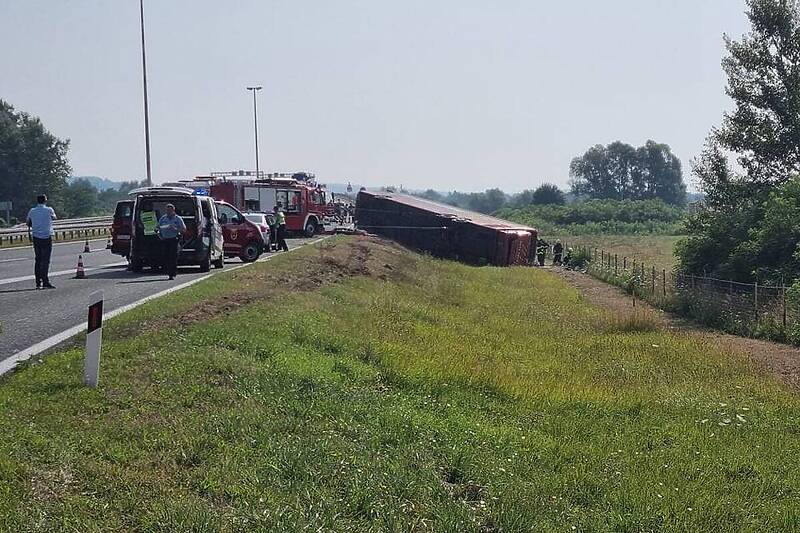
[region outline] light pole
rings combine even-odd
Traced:
[[[254,131],[255,153],[255,161],[256,179],[260,179],[259,170],[259,161],[258,140],[257,105],[256,96],[257,92],[261,90],[263,86],[253,86],[251,87],[247,87],[247,91],[252,91],[253,95],[254,123]]]
[[[149,113],[148,101],[147,82],[146,63],[145,40],[144,15],[143,10],[143,0],[140,0],[141,48],[142,46],[142,63],[143,85],[144,107],[145,144],[146,152],[146,169],[147,175],[146,182],[146,186],[152,186],[151,158],[150,151]]]

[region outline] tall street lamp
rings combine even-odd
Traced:
[[[146,170],[147,174],[146,183],[147,186],[152,186],[151,157],[150,150],[149,115],[148,101],[147,82],[146,63],[145,40],[144,15],[143,10],[143,0],[140,0],[140,14],[141,36],[143,86],[144,106],[145,145],[146,151]]]
[[[250,87],[246,87],[248,91],[252,91],[253,95],[254,123],[255,157],[255,161],[256,179],[260,178],[259,169],[259,162],[258,139],[257,107],[256,95],[258,91],[262,90],[262,86],[254,86]]]

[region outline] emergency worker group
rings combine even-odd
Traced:
[[[36,205],[30,209],[26,220],[34,250],[35,289],[56,289],[49,281],[49,273],[54,233],[53,221],[57,218],[54,209],[47,205],[47,195],[38,195]],[[141,217],[145,230],[158,236],[162,249],[162,266],[169,280],[175,279],[182,237],[186,234],[187,227],[182,217],[177,214],[173,204],[166,204],[166,213],[156,221],[153,211],[143,211]],[[286,242],[286,217],[280,205],[274,207],[275,220],[274,227],[271,227],[272,241],[277,246],[277,250],[290,251]]]
[[[556,240],[552,247],[550,243],[543,239],[538,239],[535,252],[535,257],[532,262],[534,266],[544,267],[547,254],[552,250],[552,266],[568,266],[572,257],[572,248],[568,249],[566,254],[564,254],[564,247],[560,240]]]

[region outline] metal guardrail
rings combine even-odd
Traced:
[[[113,217],[109,216],[101,217],[89,217],[83,218],[58,220],[54,222],[54,240],[58,241],[62,241],[79,239],[109,235]],[[0,246],[29,242],[28,229],[25,225],[10,228],[0,229]]]

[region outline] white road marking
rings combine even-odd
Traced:
[[[18,352],[4,360],[0,361],[0,376],[15,368],[17,364],[51,348],[73,337],[86,330],[86,323],[81,323]],[[230,272],[246,267],[255,263],[245,263],[236,266],[216,271],[145,297],[141,299],[108,312],[104,313],[104,320],[110,319],[144,304],[152,300],[188,287],[221,273]],[[328,235],[307,243],[304,243],[290,250],[290,252],[301,248],[307,245],[312,245],[328,238]],[[262,256],[257,262],[263,262],[279,255],[278,253]]]
[[[17,278],[0,279],[0,285],[4,285],[23,281],[34,280],[36,276],[32,275],[26,275],[28,276],[15,277]],[[85,267],[84,272],[89,272],[112,267],[127,265],[127,262],[117,262],[96,267],[86,268]],[[69,270],[65,270],[53,272],[50,272],[48,277],[52,278],[69,274],[75,274],[76,269],[71,269]]]
[[[34,247],[30,244],[22,246],[18,246],[0,247],[0,253],[7,251],[11,251],[28,249],[32,249]],[[85,243],[85,240],[72,240],[74,241],[60,242],[53,243],[53,246],[75,245],[78,244]],[[96,239],[90,239],[89,242],[98,242],[100,241],[107,242],[107,238],[98,238]],[[98,251],[106,248],[100,248],[92,251]]]
[[[0,263],[10,262],[21,261],[33,261],[33,258],[29,258],[25,257],[27,258],[20,258],[8,259],[0,260]]]

